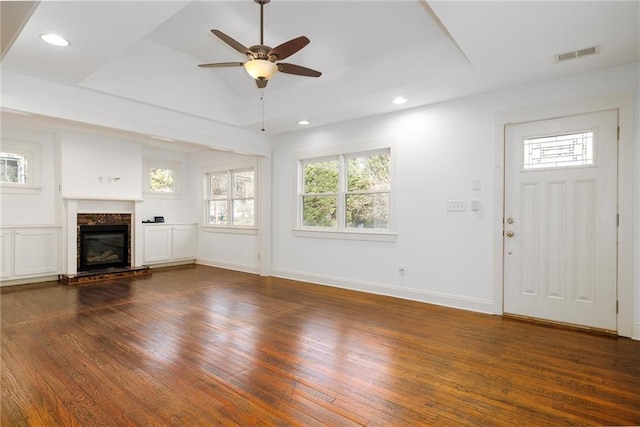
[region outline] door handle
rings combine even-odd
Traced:
[[[507,237],[512,237],[516,234],[512,231],[507,231],[506,234]]]

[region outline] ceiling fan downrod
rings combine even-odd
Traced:
[[[270,0],[253,0],[257,3],[260,4],[260,45],[264,45],[263,31],[264,13],[263,9],[264,5],[270,2]]]

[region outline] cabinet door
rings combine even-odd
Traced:
[[[59,241],[59,230],[55,229],[24,229],[15,231],[14,236],[15,259],[14,260],[14,276],[28,276],[48,274],[59,274],[60,266],[60,255],[61,251]]]
[[[145,263],[162,262],[171,260],[172,246],[172,226],[144,226],[144,256],[143,258]]]
[[[0,277],[3,278],[9,277],[13,275],[13,231],[2,231],[0,234]]]
[[[197,225],[177,225],[173,227],[173,259],[185,259],[196,258],[197,254]]]

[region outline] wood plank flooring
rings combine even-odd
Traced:
[[[201,266],[156,270],[152,277],[114,280],[74,287],[50,283],[1,289],[2,352],[1,357],[2,394],[0,420],[1,426],[236,426],[267,426],[558,425],[640,425],[640,342],[552,328],[420,303]]]

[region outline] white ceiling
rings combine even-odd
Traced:
[[[312,43],[285,61],[324,72],[320,79],[276,73],[264,91],[264,113],[268,135],[300,129],[297,120],[307,119],[317,126],[418,106],[511,86],[633,62],[640,60],[640,1],[560,2],[469,2],[409,0],[383,1],[273,0],[265,6],[265,44],[274,46],[304,34]],[[182,2],[160,1],[41,1],[22,28],[15,24],[17,36],[2,61],[2,69],[67,85],[109,94],[259,132],[262,125],[261,92],[242,68],[198,68],[197,63],[243,61],[244,57],[211,34],[209,29],[219,29],[248,47],[259,43],[259,6],[251,0]],[[556,64],[553,55],[596,45],[601,48],[598,54]],[[51,47],[40,40],[40,33],[56,32],[72,42],[68,48]],[[395,106],[389,101],[399,94],[410,100],[402,106]],[[3,13],[2,25],[7,27],[7,20],[15,21],[21,18]]]

